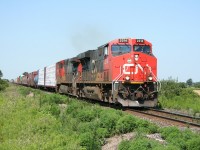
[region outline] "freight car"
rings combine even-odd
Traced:
[[[152,51],[152,44],[146,40],[142,39],[134,39],[129,38],[125,39],[117,39],[103,45],[94,50],[88,50],[84,52],[79,54],[75,57],[63,60],[58,62],[54,65],[47,67],[42,68],[35,73],[34,80],[35,86],[39,87],[52,89],[58,92],[75,96],[79,97],[83,97],[100,101],[104,101],[110,103],[116,103],[120,104],[125,107],[155,107],[157,104],[158,93],[157,66],[157,60]],[[32,75],[27,76],[27,81],[29,81],[29,77]]]

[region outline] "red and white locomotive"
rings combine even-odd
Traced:
[[[34,74],[34,80],[33,77],[33,73],[29,74],[37,87],[41,87],[46,88],[53,89],[60,93],[63,93],[80,97],[85,97],[91,99],[108,102],[109,103],[116,103],[120,104],[125,107],[153,107],[157,105],[158,88],[157,75],[157,61],[156,57],[152,54],[152,44],[144,39],[134,39],[129,38],[125,39],[117,39],[103,45],[99,47],[95,50],[89,50],[80,54],[75,57],[57,62],[56,64],[46,67],[37,71],[37,75]],[[34,83],[29,80],[29,76],[27,76],[27,82]]]

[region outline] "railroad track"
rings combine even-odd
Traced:
[[[176,126],[177,124],[178,122],[178,125],[197,127],[200,128],[200,117],[196,117],[183,114],[171,112],[163,110],[153,109],[143,109],[139,110],[133,109],[126,109],[125,111],[129,113],[134,114],[134,113],[146,115],[146,116],[160,118],[166,120],[166,122],[169,121],[174,122]]]

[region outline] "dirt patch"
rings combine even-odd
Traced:
[[[135,135],[135,133],[128,133],[126,134],[121,135],[117,136],[116,136],[109,138],[106,140],[106,144],[102,147],[102,150],[117,150],[118,148],[118,146],[122,140],[131,140]]]
[[[158,141],[162,144],[166,144],[166,141],[162,139],[161,135],[159,134],[161,133],[154,133],[156,134],[151,134],[147,135],[147,138],[152,139]]]
[[[118,145],[120,144],[122,140],[130,140],[134,138],[136,134],[132,132],[132,133],[123,134],[123,135],[116,136],[109,138],[106,140],[106,144],[102,147],[102,150],[116,150],[118,149]],[[147,138],[155,140],[161,143],[162,144],[166,144],[166,141],[162,139],[161,135],[158,133],[154,133],[156,134],[152,134],[146,135]]]
[[[64,115],[65,109],[66,111],[67,105],[65,104],[59,104],[60,114],[63,115]]]
[[[199,96],[200,94],[200,90],[194,90],[194,92],[198,94]]]
[[[34,94],[35,93],[31,92],[25,97],[34,97]]]

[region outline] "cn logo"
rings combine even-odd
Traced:
[[[123,67],[123,74],[137,74],[139,69],[143,72],[143,69],[141,65],[140,64],[134,65],[136,64],[124,64]],[[135,65],[135,71],[134,72],[130,72],[130,67],[134,67]]]

